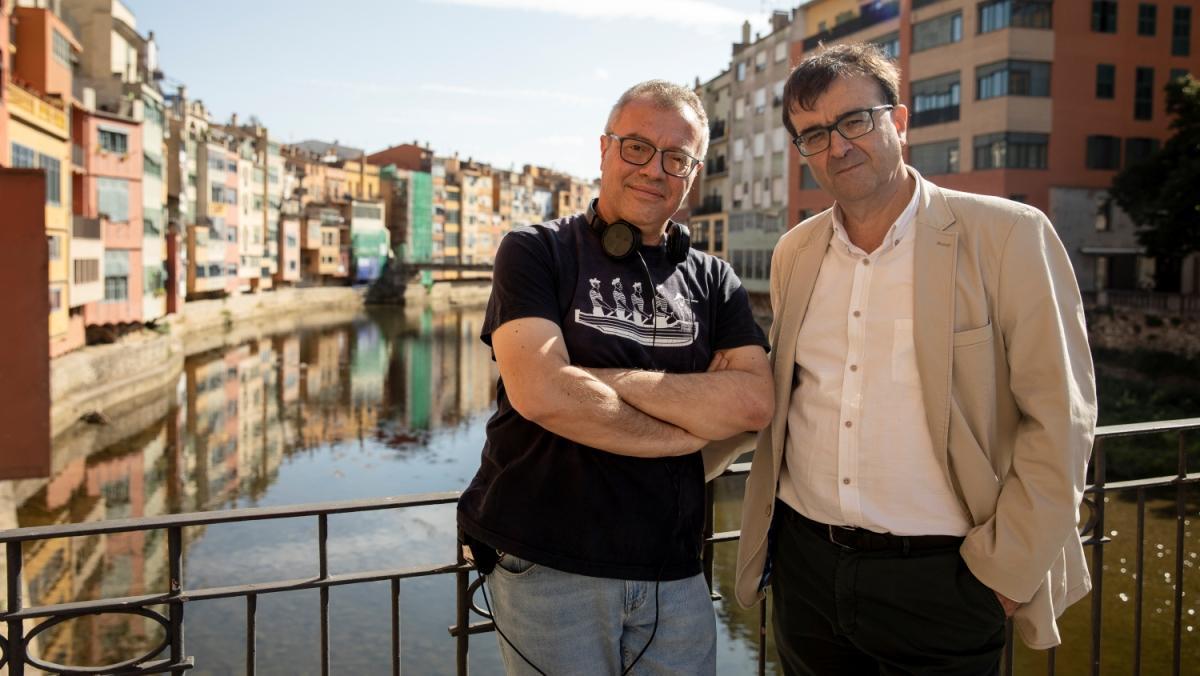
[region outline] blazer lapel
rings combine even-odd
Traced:
[[[939,189],[916,174],[922,193],[915,222],[914,277],[914,336],[915,350],[927,420],[935,454],[944,470],[948,471],[947,453],[950,403],[953,331],[958,233],[951,228],[955,219]]]
[[[777,465],[782,453],[787,416],[792,392],[797,340],[821,264],[833,233],[832,218],[827,218],[809,235],[808,240],[799,246],[792,257],[787,284],[782,297],[780,315],[775,318],[778,329],[772,337],[772,349],[775,355],[774,368],[774,377],[776,388],[776,423],[772,429],[772,445]]]

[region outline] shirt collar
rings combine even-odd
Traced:
[[[865,252],[851,242],[844,228],[841,216],[841,209],[835,204],[832,214],[834,236],[846,249],[850,254],[875,257],[898,246],[912,229],[921,195],[922,187],[920,180],[916,180],[913,193],[907,205],[889,229],[881,245],[873,252]]]

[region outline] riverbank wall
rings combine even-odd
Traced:
[[[279,290],[184,304],[183,311],[159,321],[155,327],[124,336],[112,344],[90,346],[51,360],[51,436],[60,448],[65,434],[69,445],[90,448],[102,438],[111,436],[105,425],[75,424],[87,415],[96,414],[109,421],[137,417],[135,411],[147,407],[146,396],[155,397],[178,380],[186,356],[234,345],[275,334],[346,323],[363,314],[366,289],[344,287],[314,287]],[[405,294],[404,305],[441,307],[485,304],[491,283],[436,284],[430,289],[415,287]]]

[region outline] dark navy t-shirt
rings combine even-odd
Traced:
[[[501,551],[563,571],[599,577],[646,580],[683,578],[699,573],[703,523],[703,469],[700,454],[656,459],[632,458],[588,447],[558,436],[522,417],[511,407],[502,380],[498,385],[497,410],[488,423],[480,469],[458,503],[460,525],[467,533]],[[768,346],[765,338],[753,319],[747,294],[728,263],[693,249],[679,265],[669,261],[664,246],[640,248],[645,267],[636,255],[620,261],[606,257],[582,214],[512,231],[502,241],[496,257],[493,288],[480,338],[490,346],[493,330],[517,318],[542,317],[560,325],[571,363],[582,367],[650,369],[676,373],[704,372],[716,351],[750,345]]]

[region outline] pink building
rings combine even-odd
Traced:
[[[143,154],[140,125],[136,120],[113,113],[89,110],[75,106],[72,117],[72,139],[76,147],[77,170],[73,177],[73,202],[75,214],[84,218],[100,220],[103,251],[101,270],[104,282],[103,297],[84,305],[84,321],[87,326],[110,325],[138,322],[142,320],[143,271],[142,258],[143,222],[143,200],[142,196]]]

